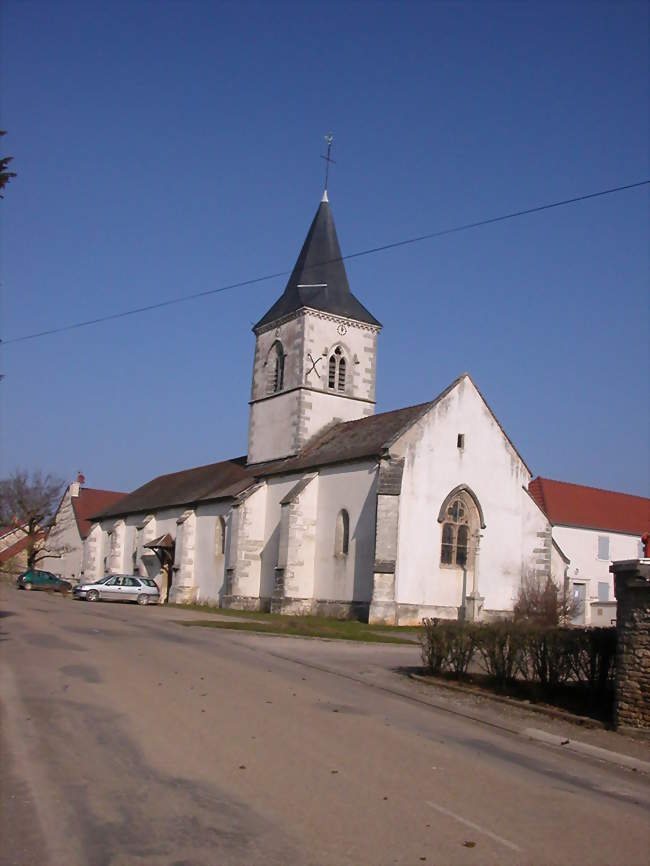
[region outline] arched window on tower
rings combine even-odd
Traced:
[[[271,348],[267,360],[267,364],[269,367],[269,389],[270,393],[274,393],[283,389],[284,385],[284,353],[282,345],[280,341],[276,339]]]
[[[341,347],[337,347],[329,358],[328,385],[330,389],[341,391],[345,391],[346,381],[346,362]]]
[[[335,555],[340,556],[344,556],[348,554],[349,548],[349,513],[343,508],[339,513],[337,517],[335,532]]]

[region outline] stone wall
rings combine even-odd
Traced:
[[[614,575],[614,585],[617,602],[617,655],[615,713],[615,724],[617,728],[640,732],[650,737],[650,559],[617,561],[612,564],[610,570]]]

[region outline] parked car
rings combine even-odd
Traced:
[[[29,569],[18,576],[17,581],[17,585],[19,589],[30,590],[41,590],[59,592],[65,594],[70,592],[72,588],[71,583],[58,577],[52,573],[45,571],[34,569]]]
[[[157,603],[159,599],[159,590],[153,579],[132,575],[113,574],[105,577],[98,581],[90,583],[83,583],[74,588],[74,598],[83,599],[89,601],[135,601],[139,604]]]

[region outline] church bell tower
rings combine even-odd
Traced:
[[[334,422],[353,420],[374,414],[377,338],[381,325],[350,291],[326,190],[283,294],[253,328],[256,339],[250,406],[248,464],[256,464],[295,455],[319,432]]]

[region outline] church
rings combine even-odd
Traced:
[[[551,577],[560,585],[566,578],[569,559],[553,538],[553,527],[539,500],[528,491],[533,475],[469,374],[465,372],[427,403],[375,414],[376,361],[381,324],[350,290],[328,197],[325,191],[284,292],[253,328],[255,339],[247,455],[157,477],[95,515],[84,545],[83,574],[87,582],[111,573],[139,573],[157,580],[163,600],[212,604],[225,608],[357,618],[378,623],[413,624],[425,617],[495,619],[511,613],[523,576]]]

